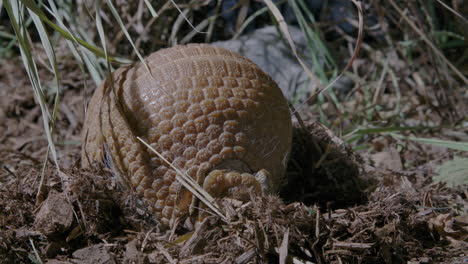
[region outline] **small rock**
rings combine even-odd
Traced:
[[[99,244],[80,249],[76,251],[72,254],[74,260],[72,260],[73,263],[86,264],[115,264],[116,262],[114,257],[109,251],[107,247],[103,244]]]
[[[47,236],[55,235],[64,233],[71,227],[73,220],[73,209],[71,205],[68,201],[64,193],[59,193],[55,191],[51,191],[48,196],[46,200],[45,200],[36,216],[34,226],[42,233]]]
[[[403,168],[400,155],[397,149],[391,148],[389,150],[377,153],[372,155],[371,158],[374,162],[376,168],[387,169],[395,171],[401,171]]]
[[[133,240],[131,241],[125,245],[124,262],[124,263],[139,264],[144,264],[149,263],[149,261],[147,255],[141,252],[137,249],[137,240]]]

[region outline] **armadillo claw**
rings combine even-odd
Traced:
[[[257,194],[262,194],[262,187],[259,181],[252,174],[246,173],[240,173],[231,171],[221,170],[212,170],[207,176],[204,181],[203,188],[205,190],[214,197],[225,197],[227,196],[235,198],[242,198],[238,195],[242,193],[247,195],[251,188],[253,192]]]

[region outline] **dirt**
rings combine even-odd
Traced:
[[[42,115],[26,76],[19,61],[11,60],[0,65],[0,179],[0,263],[264,263],[465,263],[468,257],[467,190],[462,188],[449,188],[442,183],[432,182],[436,165],[453,157],[456,152],[412,142],[403,146],[391,137],[376,137],[367,139],[374,149],[370,154],[366,151],[356,152],[330,131],[312,120],[296,123],[292,156],[288,168],[288,183],[279,196],[252,197],[250,202],[244,203],[231,199],[218,200],[226,215],[225,219],[210,215],[198,223],[183,222],[169,230],[160,229],[157,222],[131,191],[124,188],[105,170],[84,170],[80,168],[80,135],[84,114],[84,106],[93,88],[77,70],[70,70],[64,78],[66,85],[61,98],[54,137],[58,150],[60,169],[56,168],[53,159],[47,158],[48,146],[42,127]],[[51,76],[41,67],[44,83],[50,84]]]

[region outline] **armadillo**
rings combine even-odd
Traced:
[[[122,179],[124,185],[134,189],[144,202],[150,212],[164,224],[169,225],[176,219],[193,213],[197,205],[197,198],[176,179],[176,171],[137,139],[138,136],[179,169],[188,175],[204,189],[215,197],[227,196],[238,190],[250,187],[263,193],[276,193],[283,182],[292,140],[292,126],[288,102],[275,82],[255,64],[248,59],[236,53],[206,44],[189,44],[160,50],[151,54],[144,61],[120,68],[98,87],[90,100],[83,128],[82,167],[89,167],[93,164],[104,164]]]

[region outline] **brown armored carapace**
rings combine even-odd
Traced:
[[[208,45],[193,44],[165,49],[152,54],[145,60],[147,67],[141,63],[119,69],[96,90],[89,104],[83,131],[82,164],[87,168],[94,162],[105,164],[127,185],[135,189],[145,202],[152,213],[164,224],[170,224],[174,219],[188,214],[197,206],[195,197],[176,180],[176,172],[136,138],[140,137],[174,165],[190,176],[214,197],[230,195],[241,189],[249,187],[271,193],[276,192],[282,183],[291,146],[292,126],[287,101],[275,82],[254,63],[234,52]]]

